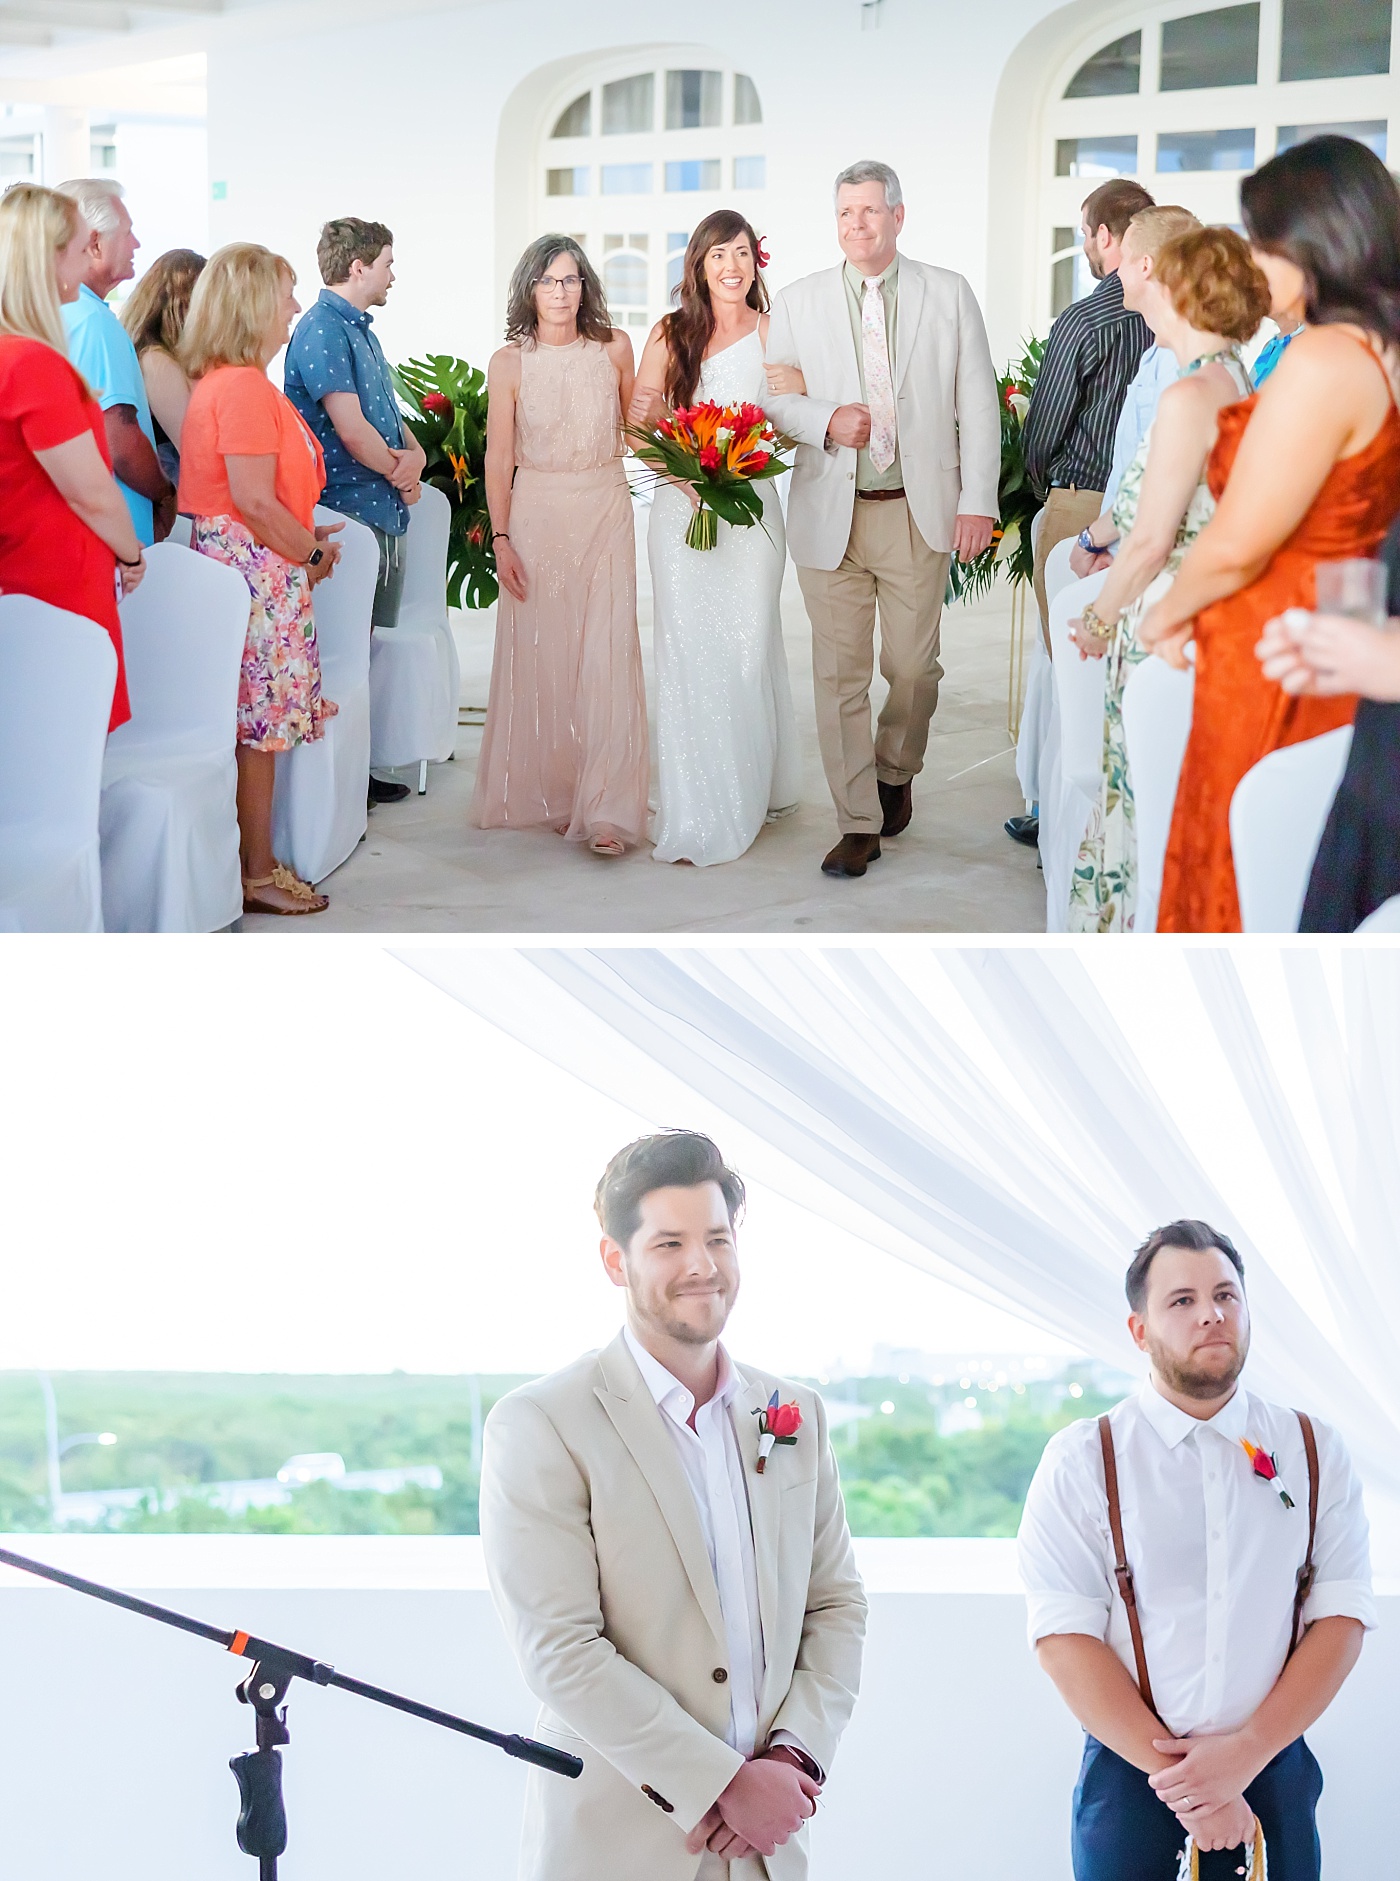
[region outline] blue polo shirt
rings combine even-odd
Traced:
[[[155,439],[148,399],[134,345],[112,309],[94,292],[83,284],[76,300],[62,307],[71,360],[89,384],[104,411],[126,404],[135,408],[138,424],[155,449]],[[139,540],[145,547],[154,543],[153,505],[150,499],[116,479],[127,505]]]
[[[357,395],[364,416],[391,448],[404,448],[404,431],[389,370],[367,311],[362,311],[328,287],[299,321],[285,354],[284,392],[320,442],[325,460],[326,484],[323,502],[345,514],[397,537],[408,530],[409,508],[387,478],[361,464],[344,446],[321,401],[330,393],[348,392]]]

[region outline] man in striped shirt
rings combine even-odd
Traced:
[[[1122,237],[1133,214],[1154,204],[1148,192],[1130,179],[1115,178],[1097,188],[1083,203],[1081,229],[1085,257],[1098,283],[1094,291],[1065,310],[1053,324],[1025,422],[1023,441],[1028,477],[1045,505],[1035,553],[1034,582],[1047,651],[1049,644],[1044,568],[1051,549],[1060,541],[1077,535],[1100,515],[1113,458],[1115,432],[1125,396],[1152,337],[1141,315],[1125,310],[1119,274]]]

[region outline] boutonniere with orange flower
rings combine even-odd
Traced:
[[[1285,1509],[1292,1509],[1295,1505],[1279,1478],[1275,1457],[1247,1439],[1241,1438],[1241,1445],[1249,1459],[1255,1476],[1272,1485]]]
[[[753,1413],[759,1420],[759,1446],[756,1467],[758,1473],[764,1473],[768,1457],[776,1444],[795,1445],[802,1420],[800,1409],[796,1402],[781,1404],[776,1390],[765,1407]]]

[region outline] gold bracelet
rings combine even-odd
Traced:
[[[1086,604],[1082,611],[1080,619],[1082,629],[1087,636],[1097,642],[1106,643],[1112,640],[1116,631],[1117,622],[1108,623],[1104,621],[1092,604]]]

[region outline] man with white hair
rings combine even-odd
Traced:
[[[801,368],[807,395],[770,395],[766,409],[778,428],[797,440],[786,535],[812,625],[817,724],[822,757],[841,836],[821,865],[828,875],[858,877],[912,818],[912,778],[921,770],[940,679],[939,627],[951,553],[969,561],[989,547],[999,510],[1000,426],[997,385],[982,315],[968,282],[959,274],[912,260],[896,248],[905,215],[899,178],[887,164],[863,160],[840,172],[835,187],[837,234],[845,265],[810,275],[776,296],[767,346],[768,361]],[[869,699],[878,611],[881,669],[890,690],[872,735]]]
[[[106,433],[115,474],[143,547],[168,536],[176,514],[176,492],[158,462],[148,398],[133,343],[105,299],[115,286],[134,277],[134,254],[139,246],[119,183],[108,179],[74,179],[59,185],[59,192],[75,202],[90,231],[85,253],[85,269],[77,299],[62,307],[72,361],[93,388],[104,414]]]

